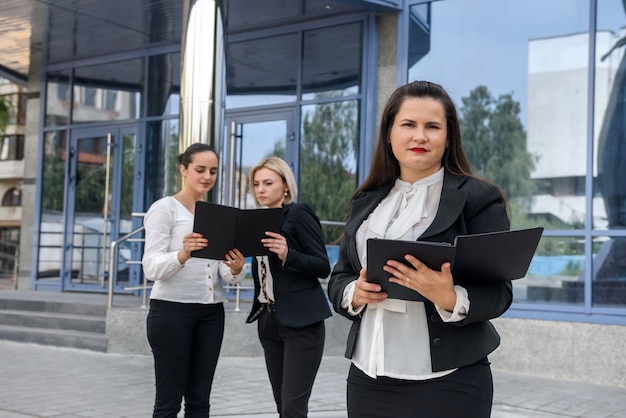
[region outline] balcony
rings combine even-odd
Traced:
[[[19,225],[21,221],[22,217],[22,207],[16,206],[8,206],[4,207],[0,207],[0,223],[5,224],[9,223],[12,224],[14,223]]]
[[[15,179],[19,179],[23,178],[24,172],[24,160],[7,160],[3,161],[0,161],[0,180]]]

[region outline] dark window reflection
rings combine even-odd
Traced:
[[[46,103],[45,126],[58,126],[67,124],[69,119],[69,114],[71,106],[70,81],[70,74],[69,70],[63,70],[52,72],[47,74],[47,88]]]
[[[17,250],[19,246],[20,238],[20,227],[0,227],[0,274],[7,275],[14,275],[15,259],[17,256]]]
[[[617,0],[600,2],[598,8],[598,30],[596,38],[596,49],[599,59],[598,68],[596,72],[596,108],[600,110],[605,109],[603,117],[597,122],[601,127],[598,143],[597,161],[598,171],[598,187],[603,197],[608,228],[626,228],[626,167],[624,163],[626,158],[626,57],[624,46],[626,39],[622,28],[626,25],[626,4]]]
[[[166,54],[151,56],[148,61],[148,87],[147,91],[148,97],[146,102],[147,110],[147,116],[161,116],[176,115],[179,113],[180,91],[180,53],[174,54]]]
[[[227,95],[226,104],[228,108],[290,102],[296,101],[297,72],[299,56],[298,51],[298,33],[227,44],[227,77]]]
[[[332,96],[340,96],[359,93],[360,79],[361,75],[362,27],[361,22],[344,25],[308,31],[304,33],[303,48],[303,99],[315,99],[317,94],[322,93],[325,97]],[[342,42],[336,42],[339,38]]]
[[[622,305],[626,304],[626,237],[618,237],[614,238],[602,237],[598,242],[594,244],[593,279],[592,296],[594,305]]]
[[[409,32],[409,69],[430,51],[431,43],[430,25],[431,13],[431,3],[415,5],[410,7]]]
[[[594,205],[594,229],[626,229],[626,140],[626,57],[624,27],[626,23],[626,3],[619,0],[607,0],[598,3],[598,29],[596,33],[596,81],[595,108],[600,116],[595,120],[600,129],[597,138],[597,178],[594,184],[594,194],[603,204]],[[593,277],[592,297],[594,305],[626,305],[626,237],[602,237],[594,244]]]
[[[21,206],[21,200],[22,194],[19,188],[13,187],[6,191],[2,199],[1,205],[4,207],[16,207]]]
[[[164,196],[172,194],[178,189],[178,166],[177,159],[179,152],[179,142],[178,140],[179,128],[178,120],[169,120],[152,122],[148,124],[146,142],[147,146],[145,171],[144,204],[146,209],[156,200]]]
[[[23,160],[24,154],[24,135],[4,135],[0,144],[0,161],[13,160]]]
[[[135,119],[140,117],[142,91],[144,82],[144,59],[139,59],[75,68],[74,78],[72,123],[85,123]],[[111,102],[112,96],[115,96],[115,102]]]

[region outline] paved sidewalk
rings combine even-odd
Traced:
[[[152,360],[151,356],[110,354],[89,351],[11,342],[0,340],[0,418],[50,417],[58,418],[97,417],[149,417],[154,396]],[[626,417],[626,389],[547,379],[494,370],[495,394],[492,418]],[[212,416],[226,418],[277,418],[262,357],[222,357],[219,362],[212,395]],[[340,356],[325,356],[317,377],[310,403],[310,418],[345,418],[345,383],[349,362]]]

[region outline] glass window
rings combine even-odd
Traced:
[[[18,125],[25,125],[26,123],[27,101],[27,95],[24,93],[18,93],[17,102],[17,121],[16,121]]]
[[[177,192],[179,188],[179,175],[178,166],[179,144],[179,124],[178,120],[163,120],[149,123],[146,143],[148,148],[146,153],[144,199],[146,209],[155,201],[164,196],[173,194]]]
[[[4,207],[14,207],[21,206],[21,198],[22,194],[20,189],[15,187],[11,187],[3,196],[1,205]]]
[[[0,144],[0,161],[13,160],[22,160],[24,157],[24,135],[7,135],[2,138],[2,142]]]
[[[442,84],[451,94],[461,111],[463,141],[474,173],[494,181],[506,189],[513,211],[513,227],[539,223],[547,229],[574,229],[583,227],[586,213],[585,196],[585,178],[587,165],[589,10],[589,0],[468,0],[464,1],[440,1],[411,6],[408,80],[425,79]]]
[[[525,278],[513,281],[514,298],[516,302],[533,303],[546,303],[576,305],[582,305],[584,301],[584,281],[583,277],[584,257],[584,241],[582,237],[543,237],[533,258]]]
[[[249,186],[249,177],[251,168],[264,158],[271,156],[277,156],[288,161],[286,157],[288,145],[288,137],[291,133],[288,129],[288,121],[280,116],[270,115],[266,119],[261,116],[250,120],[236,120],[236,135],[241,139],[237,142],[233,143],[229,134],[224,136],[223,153],[224,159],[232,159],[235,169],[231,177],[232,168],[225,165],[220,179],[222,186],[221,197],[226,204],[244,209],[256,208],[253,193]],[[228,133],[230,128],[226,127]]]
[[[361,81],[362,43],[362,32],[361,23],[350,24],[308,31],[304,33],[303,48],[303,79],[303,100],[315,99],[322,97],[340,96],[358,94]],[[335,42],[339,38],[342,42]],[[330,49],[329,45],[334,45]]]
[[[63,256],[64,231],[63,206],[66,164],[66,131],[46,132],[44,140],[44,155],[41,182],[41,220],[39,242],[39,251],[37,273],[37,278],[59,278]]]
[[[139,59],[101,64],[85,67],[80,67],[75,69],[73,92],[74,92],[74,104],[72,112],[72,123],[108,122],[114,120],[126,120],[140,118],[141,96],[144,80],[144,59]],[[110,103],[108,99],[114,93],[116,97],[114,108],[110,110]]]
[[[595,229],[618,228],[626,228],[626,172],[623,165],[626,160],[626,128],[625,124],[626,112],[626,57],[624,46],[626,38],[626,4],[620,0],[604,0],[598,2],[597,10],[595,96],[594,150],[597,156],[594,162],[594,175],[597,179],[594,190],[593,219]]]
[[[595,306],[614,306],[618,305],[623,307],[626,302],[626,237],[598,237],[594,243],[593,248],[593,254],[592,301]]]
[[[19,246],[20,236],[20,227],[0,227],[0,274],[13,276],[15,265],[15,258],[17,255],[17,250]]]
[[[70,92],[70,81],[69,70],[61,70],[59,71],[51,72],[47,74],[47,84],[45,126],[59,126],[67,124],[69,120],[69,116],[72,100]]]
[[[147,94],[148,96],[146,104],[147,110],[147,116],[166,116],[179,114],[180,96],[180,53],[173,54],[164,54],[152,56],[148,59],[148,85]]]
[[[357,185],[357,160],[359,144],[359,101],[339,101],[302,107],[299,189],[299,200],[311,203],[323,224],[325,242],[329,244],[338,238],[343,228],[333,223],[345,221],[351,197]]]
[[[277,103],[294,102],[296,98],[297,73],[299,60],[298,33],[293,33],[279,36],[250,40],[234,43],[228,43],[226,55],[227,74],[226,78],[227,86],[226,107],[229,109],[242,107],[268,105]]]

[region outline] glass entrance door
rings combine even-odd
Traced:
[[[76,130],[71,134],[67,182],[66,221],[62,279],[63,290],[98,291],[108,290],[108,277],[116,277],[115,289],[119,291],[125,287],[139,284],[139,269],[128,262],[137,258],[138,248],[133,248],[133,243],[121,245],[114,264],[117,271],[116,275],[110,275],[109,268],[111,242],[131,231],[141,220],[133,220],[132,215],[134,204],[133,200],[137,199],[135,191],[137,142],[139,138],[139,127],[133,127],[98,130]]]
[[[294,115],[292,111],[228,114],[225,121],[225,133],[222,148],[224,171],[222,177],[222,191],[221,196],[224,204],[245,209],[255,208],[255,203],[249,189],[249,177],[250,169],[266,156],[277,156],[282,158],[295,169],[297,158],[297,147],[295,146]]]

